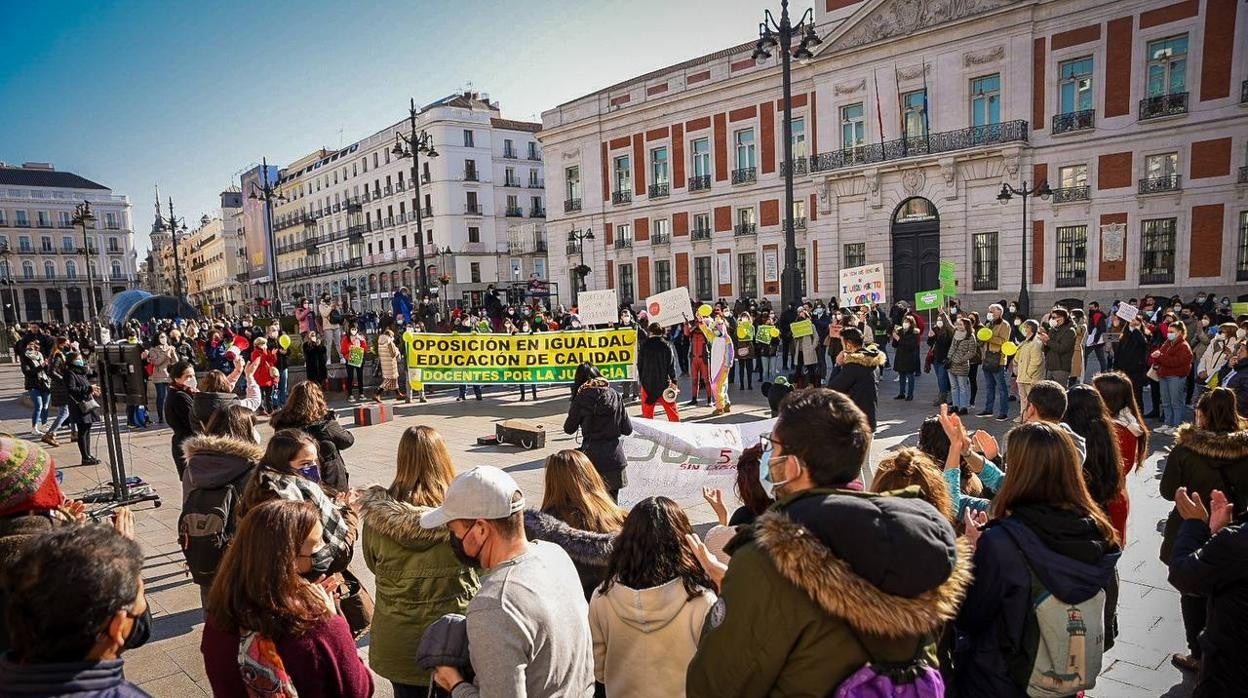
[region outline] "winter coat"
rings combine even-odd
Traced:
[[[792,339],[792,349],[795,362],[799,367],[817,366],[819,362],[819,353],[817,341],[817,334],[812,334]],[[796,361],[800,356],[800,362]]]
[[[23,696],[72,696],[76,698],[151,698],[150,694],[124,678],[124,659],[100,660],[87,660],[75,662],[26,664],[13,661],[13,656],[0,657],[0,695],[15,698]]]
[[[564,424],[565,433],[574,434],[579,428],[582,434],[582,442],[579,448],[591,461],[610,489],[621,489],[624,485],[624,471],[627,464],[620,437],[632,434],[632,426],[619,393],[609,386],[590,386],[586,385],[574,396]]]
[[[1117,343],[1114,356],[1115,362],[1115,367],[1132,377],[1133,381],[1142,380],[1147,371],[1148,341],[1141,330],[1134,330],[1129,327],[1122,332],[1121,338]]]
[[[165,414],[166,420],[172,430],[171,445],[171,452],[179,478],[185,471],[185,462],[182,446],[186,440],[196,433],[192,422],[191,415],[193,404],[193,394],[187,389],[182,389],[172,384],[165,402]]]
[[[220,489],[233,485],[235,494],[234,505],[236,509],[264,453],[264,449],[260,445],[230,437],[201,435],[188,438],[182,446],[182,459],[186,463],[184,471],[180,472],[182,487],[182,500],[184,504],[195,490],[211,490]]]
[[[1232,366],[1223,368],[1220,379],[1221,385],[1235,392],[1237,400],[1237,410],[1241,417],[1248,418],[1248,359],[1237,363]]]
[[[886,361],[885,354],[873,344],[852,352],[844,352],[840,371],[828,381],[827,387],[846,394],[867,416],[870,427],[874,430],[876,426],[878,395],[878,370]]]
[[[394,500],[385,488],[375,485],[365,491],[360,501],[363,558],[376,579],[375,609],[372,626],[369,662],[372,669],[393,682],[412,685],[427,685],[430,675],[416,665],[415,658],[420,640],[429,625],[446,613],[464,614],[480,583],[476,571],[459,563],[450,547],[447,528],[425,529],[419,525],[420,516],[432,509]]]
[[[267,348],[263,350],[253,347],[251,356],[251,360],[259,359],[259,363],[254,375],[255,381],[262,388],[271,388],[277,383],[277,379],[274,377],[272,372],[276,369],[277,361],[277,353],[275,348]]]
[[[1044,347],[1035,336],[1020,342],[1018,351],[1015,356],[1016,377],[1018,383],[1030,385],[1043,380],[1045,376],[1044,363],[1045,365]]]
[[[92,399],[92,383],[83,369],[72,368],[65,373],[64,381],[69,400],[69,416],[68,420],[70,424],[84,426],[92,424],[100,420],[99,411],[83,412],[78,403]]]
[[[1011,333],[1011,325],[1004,320],[997,321],[989,320],[983,326],[991,331],[991,336],[989,340],[982,343],[982,364],[986,370],[998,370],[1004,367],[1007,359],[1001,352],[1002,345],[1009,340]]]
[[[1199,320],[1194,320],[1191,324],[1187,326],[1188,331],[1187,336],[1187,341],[1192,350],[1194,356],[1198,357],[1202,357],[1211,344],[1213,339],[1209,332],[1209,328],[1202,327]]]
[[[154,383],[170,383],[169,370],[170,366],[178,360],[177,353],[173,347],[167,344],[163,346],[159,344],[148,349],[148,361],[154,366],[150,381]]]
[[[295,309],[294,314],[298,324],[298,330],[300,334],[305,334],[315,329],[316,325],[316,312],[309,306],[301,305]]]
[[[687,675],[686,690],[689,697],[830,696],[839,684],[869,661],[864,642],[878,662],[910,661],[918,647],[935,637],[953,616],[971,577],[970,545],[958,540],[948,520],[929,504],[909,494],[890,496],[818,488],[793,495],[778,502],[729,544],[730,562],[716,603],[709,613]]]
[[[1242,694],[1244,686],[1248,685],[1248,563],[1248,525],[1242,522],[1226,526],[1211,539],[1208,524],[1195,520],[1186,520],[1181,523],[1174,547],[1174,554],[1169,567],[1169,581],[1181,592],[1205,597],[1208,601],[1207,623],[1199,638],[1202,651],[1202,662],[1192,694],[1193,698],[1209,698]]]
[[[1236,516],[1248,511],[1248,431],[1217,433],[1198,429],[1186,423],[1176,433],[1174,446],[1166,459],[1159,490],[1163,498],[1173,501],[1178,487],[1187,487],[1189,494],[1198,492],[1203,502],[1209,502],[1211,490],[1220,489],[1233,503]],[[1161,550],[1161,561],[1168,564],[1173,556],[1173,548],[1181,519],[1176,509],[1171,510],[1165,526]]]
[[[317,311],[320,318],[323,331],[335,330],[340,328],[340,323],[335,323],[330,320],[331,313],[335,310],[331,304],[322,301],[318,305]]]
[[[892,368],[898,373],[917,373],[921,372],[920,349],[920,330],[913,326],[909,331],[899,328],[898,337],[891,342],[896,350]]]
[[[396,293],[391,297],[392,310],[391,317],[401,314],[405,322],[412,323],[412,312],[413,304],[411,294]]]
[[[354,435],[337,421],[335,412],[330,410],[320,419],[310,423],[302,423],[296,420],[286,410],[279,410],[269,421],[274,430],[289,428],[302,430],[317,441],[321,482],[337,491],[343,492],[349,490],[349,475],[341,451],[351,447],[354,443]]]
[[[69,397],[65,387],[64,376],[68,371],[69,367],[65,360],[65,354],[58,352],[54,352],[49,361],[48,375],[51,379],[51,407],[58,408],[69,405]]]
[[[972,336],[968,336],[961,339],[953,339],[948,350],[947,363],[950,374],[957,376],[969,376],[971,370],[970,363],[978,354],[979,350],[978,341]]]
[[[569,555],[577,571],[586,599],[590,598],[595,589],[604,581],[609,560],[617,533],[601,533],[575,528],[550,513],[531,508],[525,510],[524,517],[526,534],[529,540],[542,540],[556,544]]]
[[[1084,347],[1085,339],[1087,335],[1087,329],[1085,325],[1079,324],[1074,325],[1075,335],[1075,342],[1072,351],[1072,358],[1071,375],[1082,377],[1084,369],[1084,360],[1085,356]]]
[[[327,347],[323,343],[304,343],[302,347],[305,359],[306,373],[306,379],[311,382],[320,383],[327,379],[327,366],[328,356]]]
[[[1160,355],[1154,361],[1154,366],[1159,376],[1163,378],[1170,377],[1187,377],[1191,370],[1193,362],[1193,353],[1187,342],[1180,338],[1175,341],[1166,341],[1159,347]]]
[[[25,545],[38,536],[56,530],[65,525],[70,525],[66,519],[56,516],[17,515],[0,517],[0,576],[12,567],[17,556]],[[0,652],[11,650],[7,621],[7,593],[0,585]],[[0,687],[4,686],[4,672],[0,670]],[[0,690],[0,695],[6,695]]]
[[[1197,354],[1201,357],[1197,366],[1197,376],[1202,382],[1221,370],[1222,366],[1226,365],[1228,358],[1228,348],[1232,348],[1229,355],[1233,356],[1234,352],[1233,347],[1237,347],[1237,339],[1229,338],[1220,333],[1212,338],[1202,354]]]
[[[50,389],[50,376],[47,370],[47,363],[42,354],[37,354],[30,352],[22,352],[20,360],[20,366],[24,379],[24,390],[45,389]]]
[[[933,351],[933,362],[943,364],[947,363],[949,353],[953,339],[953,332],[946,327],[942,327],[934,330],[934,335],[927,338],[926,343]]]
[[[1075,344],[1075,333],[1070,322],[1066,321],[1059,327],[1049,329],[1049,340],[1043,347],[1045,355],[1045,371],[1071,372],[1073,363],[1073,355]]]
[[[388,381],[398,379],[399,350],[394,339],[384,332],[378,336],[378,353],[382,379]]]
[[[1091,518],[1069,510],[1042,505],[1024,505],[1015,508],[1006,518],[991,522],[981,536],[974,554],[974,578],[955,622],[958,638],[955,660],[958,694],[967,698],[1024,698],[1027,686],[1015,683],[1010,677],[1011,660],[1018,661],[1020,653],[1011,648],[1022,647],[1026,620],[1032,609],[1032,577],[1033,570],[1048,592],[1062,601],[1073,604],[1084,602],[1112,584],[1115,566],[1121,554],[1117,547],[1105,540]]]
[[[226,393],[204,392],[196,392],[192,397],[191,420],[195,433],[203,433],[208,422],[216,412],[221,411],[238,402],[237,396],[233,392]]]
[[[647,337],[640,345],[637,361],[637,374],[641,388],[645,390],[648,404],[653,404],[661,398],[662,393],[670,383],[676,381],[675,354],[672,345],[663,337]]]
[[[262,465],[256,468],[238,504],[241,515],[245,517],[251,509],[265,502],[279,499],[289,501],[308,501],[316,506],[323,530],[322,539],[333,551],[333,561],[329,568],[329,575],[343,571],[351,560],[359,530],[359,516],[355,508],[340,503],[320,485],[300,475],[283,473]]]
[[[684,696],[688,665],[696,650],[705,618],[717,598],[712,590],[703,589],[691,599],[681,577],[677,577],[660,586],[635,590],[616,581],[606,592],[595,591],[589,603],[589,620],[593,643],[595,679],[606,685],[608,695],[624,697],[664,696],[674,698]]]

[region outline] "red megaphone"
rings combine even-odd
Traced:
[[[250,343],[246,336],[239,334],[233,336],[231,344],[225,351],[226,356],[231,358],[236,357],[249,348]]]

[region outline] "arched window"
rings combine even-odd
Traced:
[[[72,280],[77,278],[77,273],[76,262],[73,260],[67,260],[65,264],[66,266],[66,277]]]
[[[376,274],[369,274],[367,284],[366,283],[367,292],[374,292],[377,286],[378,280]]]
[[[44,270],[45,278],[50,279],[55,278],[56,274],[56,270],[55,263],[50,260],[44,260]]]
[[[23,278],[29,280],[35,278],[35,268],[34,263],[28,260],[22,262],[22,270]]]
[[[937,210],[929,200],[919,197],[914,197],[903,202],[898,208],[894,216],[894,223],[907,223],[937,219]]]
[[[389,276],[390,286],[392,290],[396,290],[398,287],[399,277],[397,271],[391,271]]]

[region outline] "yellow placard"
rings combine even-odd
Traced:
[[[451,334],[417,333],[405,338],[409,370],[419,370],[423,384],[552,384],[573,382],[577,366],[584,362],[594,364],[608,381],[627,380],[636,358],[636,332],[633,328],[595,331],[578,330],[514,335],[490,334]]]
[[[791,334],[794,339],[812,335],[815,333],[813,321],[809,320],[804,320],[791,323]]]

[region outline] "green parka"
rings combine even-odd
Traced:
[[[480,584],[476,572],[460,564],[449,545],[447,528],[424,530],[419,525],[420,516],[431,509],[393,500],[385,488],[373,485],[361,498],[362,544],[366,564],[376,577],[376,604],[371,635],[369,664],[376,673],[394,682],[415,685],[428,685],[431,677],[415,664],[416,651],[423,633],[432,622],[447,613],[463,613]]]

